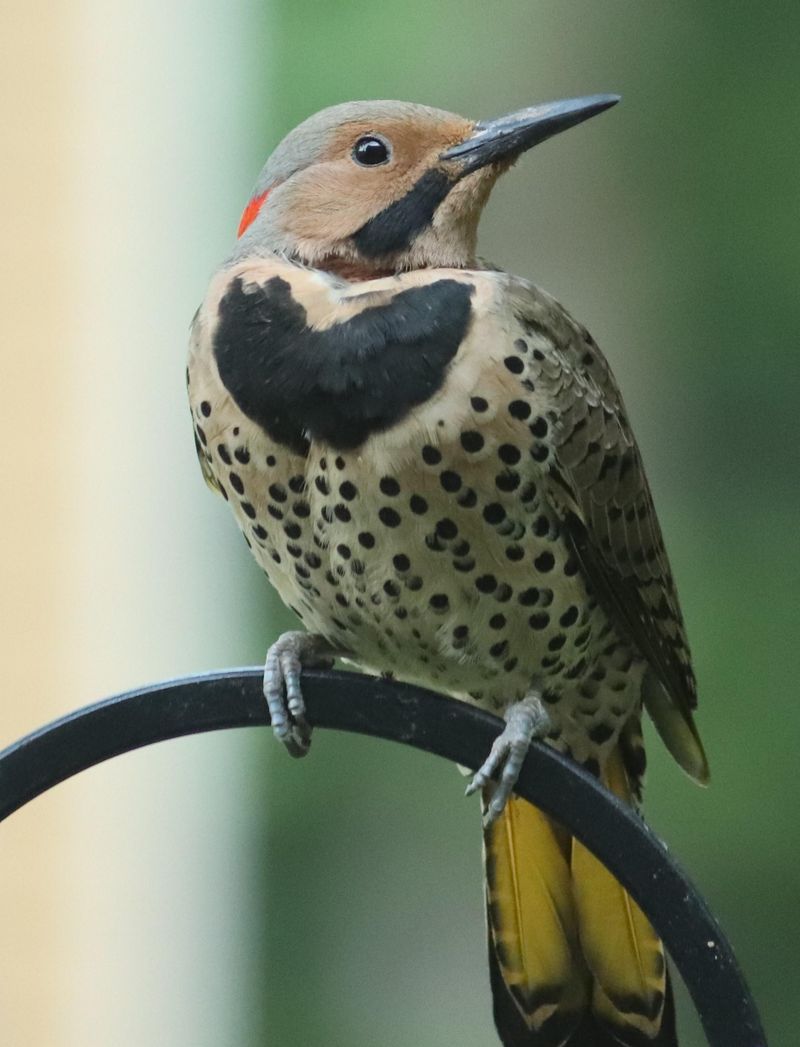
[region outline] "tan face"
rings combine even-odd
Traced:
[[[475,124],[457,115],[445,120],[423,112],[413,115],[348,121],[331,130],[316,161],[291,177],[270,196],[276,220],[302,260],[350,276],[435,265],[465,266],[473,260],[478,216],[497,173],[490,169],[481,170],[460,181],[455,164],[440,159],[445,150],[468,137]],[[377,250],[373,235],[370,251],[357,235],[370,221],[405,200],[403,211],[385,221],[413,225],[415,213],[433,207],[432,217],[406,243],[385,252]]]
[[[468,267],[474,264],[479,215],[495,181],[525,150],[615,105],[618,96],[597,95],[537,105],[491,120],[476,123],[448,112],[415,104],[392,101],[348,102],[320,111],[289,133],[274,152],[260,174],[254,194],[243,216],[235,259],[254,251],[274,253],[348,277],[361,279],[408,269],[432,267]]]

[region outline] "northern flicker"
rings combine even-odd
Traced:
[[[638,805],[645,761],[639,724],[644,705],[674,758],[697,782],[707,781],[708,767],[692,716],[697,697],[682,617],[644,470],[610,366],[589,334],[557,301],[527,281],[487,265],[475,256],[478,219],[495,181],[528,148],[611,107],[617,96],[602,95],[535,106],[495,120],[476,122],[426,106],[387,101],[350,102],[317,113],[286,136],[264,167],[242,217],[235,250],[213,278],[192,327],[188,376],[198,455],[205,478],[229,503],[256,561],[308,631],[284,634],[268,651],[263,685],[275,733],[293,755],[304,755],[311,741],[300,684],[300,667],[336,657],[450,693],[504,716],[506,726],[467,791],[482,790],[489,954],[496,1026],[505,1045],[669,1045],[677,1043],[663,947],[636,903],[582,845],[511,791],[531,739],[543,739],[578,761],[625,801]]]

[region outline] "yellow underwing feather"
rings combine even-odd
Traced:
[[[652,672],[647,672],[643,682],[643,699],[645,707],[650,715],[663,742],[684,771],[696,782],[701,785],[707,785],[710,778],[709,766],[699,733],[694,723],[691,710],[687,708],[682,708],[674,703],[661,683]]]
[[[583,954],[595,979],[592,1001],[592,1008],[597,1018],[625,1041],[625,1032],[635,1030],[649,1039],[655,1038],[660,1027],[666,989],[666,963],[662,944],[644,913],[611,873],[578,840],[573,840],[571,866]],[[615,751],[609,759],[604,772],[605,783],[620,798],[631,804],[631,791],[619,752]]]
[[[484,835],[488,920],[493,946],[502,977],[528,1028],[537,1032],[553,1020],[558,1024],[558,1038],[547,1042],[564,1043],[588,1004],[588,973],[580,956],[576,916],[564,838],[540,811],[521,799],[512,795],[503,813]]]

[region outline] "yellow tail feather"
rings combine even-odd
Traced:
[[[487,893],[487,913],[492,943],[501,975],[528,1028],[537,1032],[552,1019],[559,1032],[557,1042],[563,1043],[579,1022],[588,1001],[589,976],[581,957],[568,859],[568,839],[540,811],[513,795],[500,818],[484,834]]]
[[[660,1027],[666,989],[666,966],[663,947],[652,926],[639,907],[606,868],[578,840],[573,840],[571,863],[573,886],[583,954],[595,979],[592,1003],[593,1010],[600,1021],[618,1032],[635,1029],[649,1038],[655,1038]],[[631,804],[632,798],[627,776],[619,752],[615,751],[608,760],[604,774],[606,785],[619,797]]]

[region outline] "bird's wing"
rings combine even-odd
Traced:
[[[648,664],[643,693],[645,703],[670,751],[689,774],[702,782],[708,778],[707,762],[691,716],[697,703],[695,680],[679,601],[640,453],[630,428],[622,398],[607,361],[589,334],[554,299],[526,282],[509,278],[509,299],[514,317],[513,336],[526,344],[519,381],[532,406],[532,458],[547,480],[551,501],[559,510],[575,555],[590,585],[620,630],[631,639]]]

